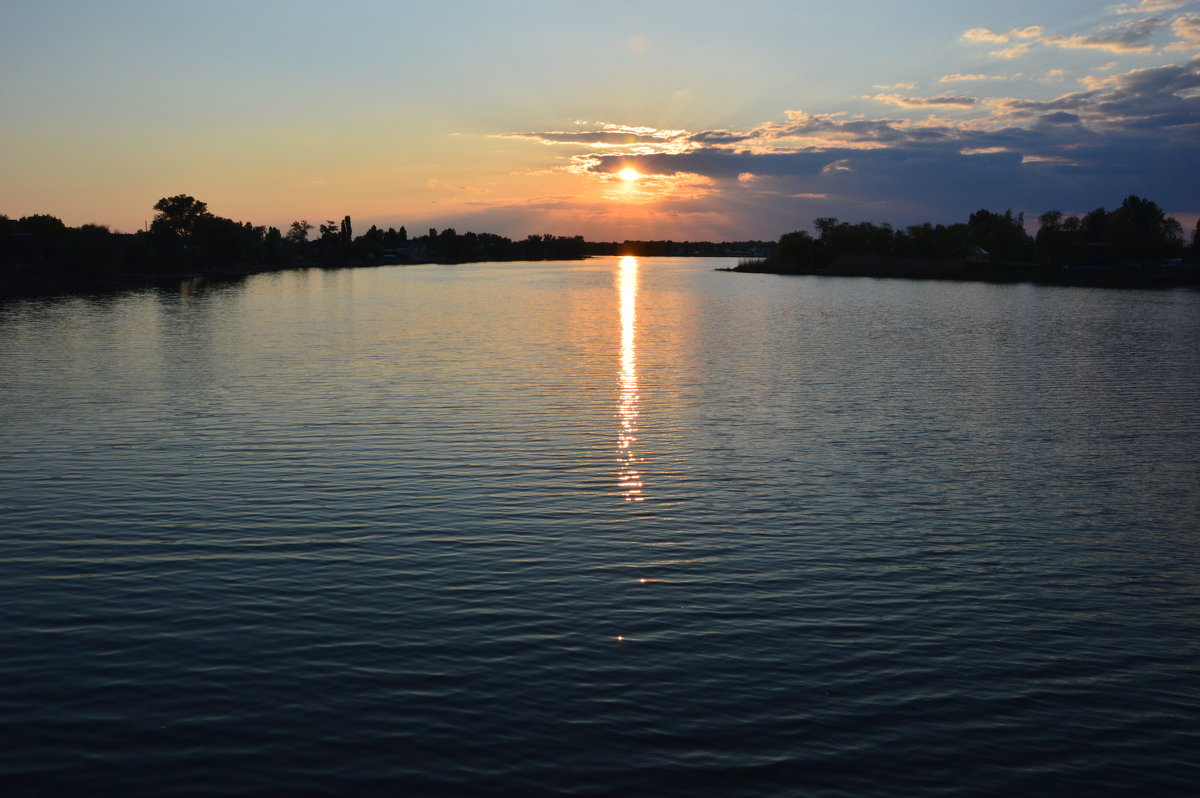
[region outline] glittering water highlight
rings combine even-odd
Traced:
[[[636,341],[636,318],[638,267],[637,257],[621,257],[617,277],[620,300],[621,347],[620,385],[621,389],[619,409],[620,427],[618,442],[621,462],[620,481],[626,501],[643,501],[643,485],[637,467],[638,460],[635,450],[638,410],[638,387]]]

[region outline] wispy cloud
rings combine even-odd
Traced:
[[[1122,75],[1085,75],[1078,80],[1089,92],[1097,92],[1116,85],[1123,77]]]
[[[1076,35],[1068,36],[1056,35],[1044,37],[1041,42],[1047,45],[1068,49],[1095,49],[1115,53],[1141,53],[1154,51],[1154,45],[1148,41],[1155,32],[1166,24],[1161,17],[1151,17],[1126,24],[1106,27],[1098,35]]]
[[[1033,155],[1031,154],[1022,156],[1022,165],[1031,164],[1045,164],[1065,166],[1072,166],[1079,167],[1078,163],[1064,156],[1051,156]]]
[[[961,35],[962,40],[975,44],[1006,45],[988,52],[993,57],[1010,60],[1029,54],[1035,45],[1074,50],[1097,50],[1121,55],[1150,53],[1156,49],[1153,39],[1160,30],[1169,27],[1175,37],[1175,41],[1163,49],[1170,50],[1187,50],[1200,49],[1200,14],[1170,15],[1170,12],[1183,8],[1187,3],[1175,0],[1144,0],[1139,4],[1118,6],[1110,9],[1111,13],[1122,16],[1142,15],[1142,17],[1102,27],[1090,33],[1061,34],[1047,34],[1043,26],[1037,25],[994,32],[986,28],[971,28]]]
[[[687,131],[659,129],[643,126],[633,126],[608,123],[601,123],[589,129],[580,130],[520,132],[496,134],[497,138],[523,139],[549,145],[572,145],[588,148],[602,148],[646,154],[652,152],[685,151],[689,147]],[[578,125],[588,125],[589,123],[578,120]]]
[[[974,107],[978,102],[978,98],[953,96],[927,97],[908,97],[893,93],[889,94],[880,93],[869,98],[905,108],[918,108],[940,106],[963,107]]]
[[[1020,29],[1013,28],[1003,32],[993,32],[986,28],[974,28],[963,32],[962,38],[970,42],[989,43],[1005,43],[1014,40],[1038,38],[1043,32],[1043,27],[1035,25]]]
[[[939,82],[944,83],[955,82],[974,81],[1005,80],[1004,76],[981,74],[968,74],[954,73],[940,77]]]
[[[1200,50],[1200,14],[1191,14],[1177,17],[1171,23],[1171,30],[1177,40],[1163,49],[1172,51],[1193,51]]]
[[[1118,6],[1112,10],[1117,14],[1128,14],[1157,13],[1179,9],[1186,4],[1186,0],[1143,0],[1136,5],[1126,5]]]
[[[1025,43],[1021,43],[1006,48],[990,51],[989,55],[999,58],[1006,59],[1015,59],[1028,53],[1032,49],[1030,44]]]

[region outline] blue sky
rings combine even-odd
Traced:
[[[136,230],[160,196],[189,192],[223,215],[276,226],[353,215],[358,229],[367,224],[586,235],[590,238],[774,238],[819,216],[906,223],[962,221],[974,209],[1080,213],[1135,193],[1152,198],[1190,227],[1200,211],[1200,2],[863,2],[453,2],[59,2],[4,2],[0,44],[0,100],[6,110],[0,137],[0,214],[55,213],[71,224],[95,222]]]

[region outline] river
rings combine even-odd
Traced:
[[[729,274],[720,259],[597,258],[586,261],[292,271],[254,276],[238,283],[0,304],[0,574],[5,610],[0,656],[0,779],[15,795],[605,795],[752,796],[1188,794],[1200,780],[1200,402],[1200,292]]]

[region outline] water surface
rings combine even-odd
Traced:
[[[0,306],[0,575],[6,614],[0,655],[0,780],[23,794],[721,795],[726,796],[1187,794],[1199,780],[1200,440],[1200,294],[717,273],[715,260],[599,258],[580,263],[441,266],[277,273],[204,290],[13,302]]]

